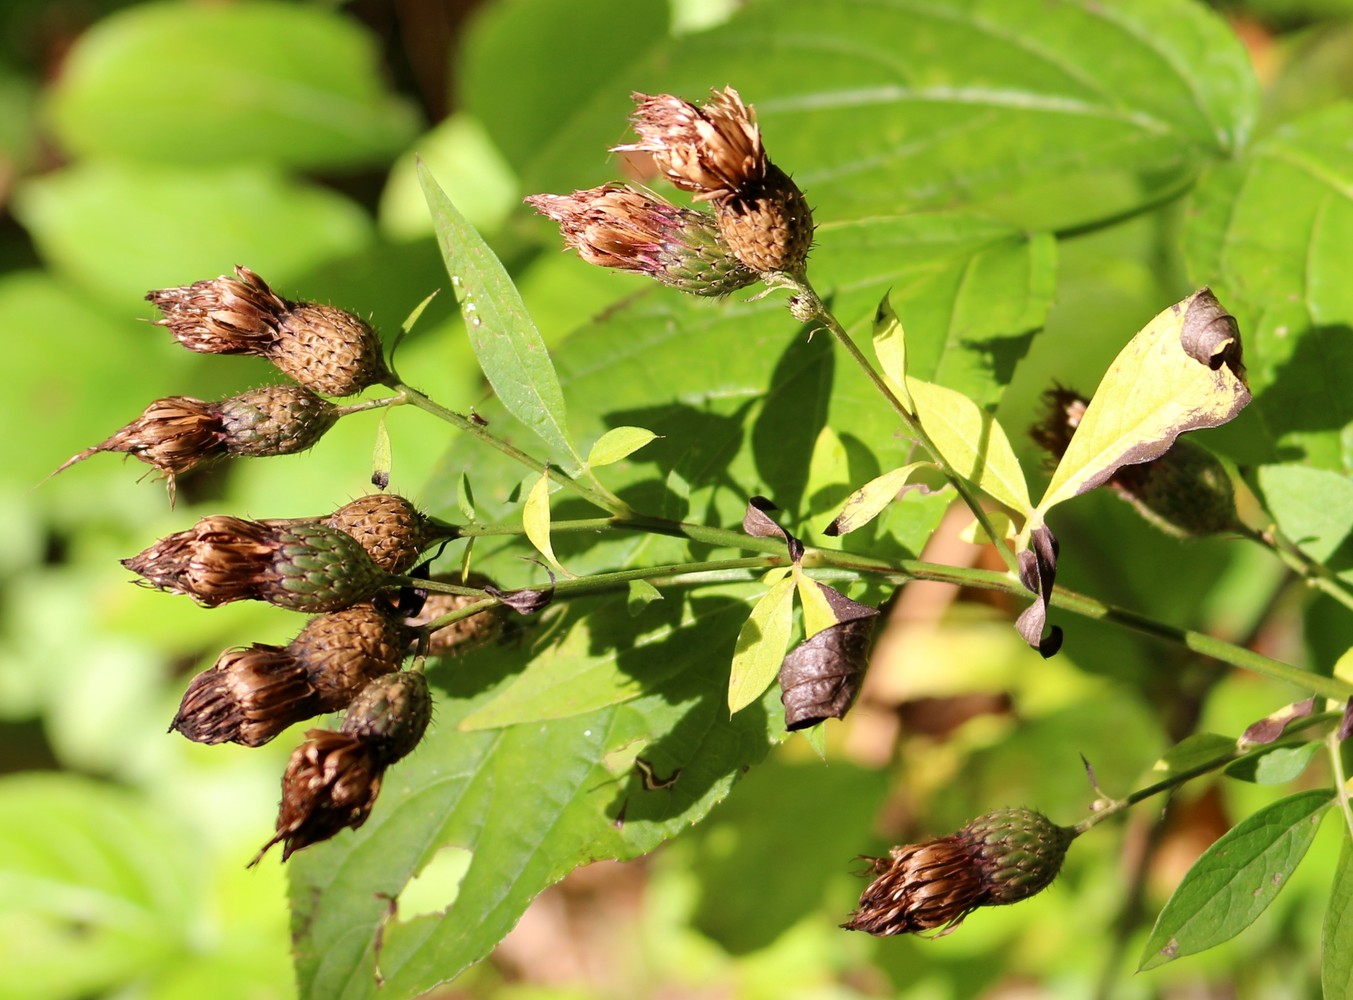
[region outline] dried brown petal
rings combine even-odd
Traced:
[[[304,668],[286,648],[255,643],[248,648],[227,650],[221,654],[214,666],[193,679],[170,726],[192,741],[208,744],[233,742],[252,747],[261,746],[295,723],[314,716],[324,710]]]
[[[681,208],[646,193],[617,183],[575,192],[571,196],[537,195],[524,199],[541,213],[559,223],[567,247],[576,249],[583,260],[594,265],[643,274],[682,291],[703,296],[722,296],[759,280],[731,252],[720,236],[718,223],[712,215]]]
[[[370,745],[358,735],[313,728],[306,733],[306,741],[293,752],[282,780],[282,798],[274,836],[262,848],[250,864],[257,864],[272,845],[282,842],[284,862],[295,851],[330,838],[345,828],[358,828],[366,821],[378,795],[385,765],[378,760]]]

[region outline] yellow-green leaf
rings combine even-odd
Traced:
[[[897,496],[910,477],[922,463],[912,463],[884,474],[870,481],[847,498],[840,513],[824,531],[825,535],[834,536],[845,535],[867,524],[880,514]]]
[[[734,714],[757,700],[776,677],[788,645],[792,621],[795,578],[787,575],[760,599],[740,631],[735,646],[728,691],[729,715]]]
[[[907,365],[904,329],[900,320],[890,303],[889,296],[885,295],[876,310],[873,320],[873,347],[885,379],[902,404],[914,414],[915,408],[907,389],[906,376]]]
[[[821,587],[804,573],[797,563],[794,567],[794,576],[803,612],[803,621],[806,640],[810,639],[819,632],[838,624],[838,618],[827,599]]]
[[[908,378],[907,382],[919,421],[941,455],[955,473],[994,499],[1024,516],[1032,507],[1023,471],[1004,431],[995,418],[962,393],[914,378]]]
[[[599,438],[592,447],[588,455],[587,464],[593,468],[612,464],[625,458],[646,445],[658,437],[655,433],[644,428],[632,426],[621,426],[608,431]]]
[[[552,566],[563,571],[553,552],[551,538],[551,517],[549,505],[550,480],[547,473],[541,475],[532,487],[523,506],[523,528],[528,539]]]
[[[1203,289],[1158,314],[1118,355],[1092,398],[1038,508],[1041,512],[1106,482],[1121,466],[1149,461],[1163,455],[1180,433],[1227,423],[1249,402],[1250,394],[1244,376],[1239,335],[1233,321],[1208,289]]]
[[[379,489],[384,490],[389,484],[392,465],[392,447],[386,419],[389,409],[383,409],[377,424],[373,453],[371,482]]]

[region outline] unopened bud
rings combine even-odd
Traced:
[[[360,605],[312,619],[286,648],[262,644],[223,652],[213,667],[194,678],[170,727],[189,739],[206,744],[233,742],[252,747],[263,745],[290,726],[319,714],[343,709],[371,679],[398,669],[408,643],[408,629],[369,605]]]
[[[888,858],[868,858],[874,877],[861,896],[857,910],[843,927],[882,936],[928,931],[950,932],[978,907],[1010,904],[1031,897],[1050,884],[1059,872],[1074,831],[1056,825],[1040,813],[1021,808],[999,810],[971,821],[957,833],[922,843],[892,848]]]
[[[681,208],[643,192],[622,185],[610,184],[594,189],[574,192],[572,196],[536,195],[524,199],[540,213],[558,222],[567,247],[575,248],[586,263],[643,274],[684,292],[704,296],[724,296],[759,279],[732,254],[719,235],[719,224],[711,214]]]
[[[631,118],[639,142],[615,146],[613,150],[650,153],[658,169],[677,187],[694,193],[696,201],[709,201],[714,207],[720,234],[731,253],[749,270],[763,276],[779,273],[801,278],[815,228],[807,201],[793,180],[767,158],[754,113],[733,88],[726,87],[701,107],[671,95],[633,95],[638,105]]]
[[[372,747],[377,759],[388,765],[409,754],[421,740],[430,721],[432,705],[428,687],[422,672],[403,671],[379,677],[369,682],[358,694],[347,709],[341,728],[342,733],[358,736]]]
[[[449,526],[436,524],[424,515],[408,500],[396,494],[376,493],[359,498],[338,509],[323,522],[348,534],[358,541],[378,566],[392,574],[402,574],[414,565],[423,549],[434,539],[447,536],[453,530]]]
[[[276,294],[261,277],[245,267],[235,267],[235,277],[224,276],[181,287],[150,292],[146,297],[164,313],[158,324],[167,327],[180,344],[198,353],[255,355],[265,357],[286,374],[313,391],[334,396],[347,396],[390,377],[376,332],[360,318],[328,305],[290,301]]]
[[[1238,524],[1233,483],[1223,464],[1207,450],[1183,438],[1178,438],[1163,455],[1150,461],[1118,467],[1104,484],[1133,505],[1141,516],[1161,530],[1178,537],[1199,537],[1235,530]],[[1072,390],[1059,386],[1042,394],[1046,412],[1040,422],[1030,429],[1030,436],[1057,461],[1063,456],[1089,402]]]
[[[337,610],[369,599],[391,582],[356,540],[342,531],[319,524],[277,524],[250,521],[226,515],[214,515],[204,518],[190,529],[165,537],[137,555],[122,564],[145,578],[149,585],[169,592],[187,594],[206,607],[247,599],[260,600],[293,610],[319,613]]]

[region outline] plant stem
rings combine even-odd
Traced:
[[[1331,762],[1331,768],[1335,781],[1336,798],[1350,836],[1353,839],[1353,807],[1350,803],[1350,793],[1347,776],[1344,769],[1342,754],[1342,742],[1339,738],[1339,733],[1336,728],[1326,736],[1325,743]]]
[[[1004,543],[1002,536],[995,531],[986,513],[967,483],[947,461],[910,408],[901,401],[888,383],[859,348],[839,321],[805,279],[795,285],[798,295],[806,300],[813,319],[821,322],[863,371],[906,426],[908,432],[930,455],[935,464],[951,483],[994,545],[1011,572],[1019,572],[1014,555]]]
[[[1175,788],[1189,781],[1252,755],[1268,752],[1277,747],[1296,746],[1303,740],[1285,740],[1254,746],[1236,747],[1207,759],[1195,766],[1171,775],[1160,781],[1136,791],[1121,799],[1112,800],[1072,827],[1077,836],[1113,816],[1150,797]],[[1283,737],[1294,736],[1302,731],[1337,720],[1338,714],[1326,712],[1298,720],[1287,727]]]
[[[516,461],[550,478],[596,506],[615,515],[624,515],[633,513],[625,503],[591,477],[591,483],[585,483],[568,475],[551,465],[539,461],[491,432],[483,425],[443,406],[396,378],[391,386],[400,393],[389,401],[389,405],[411,404],[468,433]]]
[[[1353,595],[1339,578],[1333,576],[1327,568],[1311,560],[1297,548],[1288,544],[1276,534],[1276,528],[1259,531],[1241,524],[1238,529],[1243,536],[1269,549],[1293,572],[1311,586],[1321,591],[1353,611]]]

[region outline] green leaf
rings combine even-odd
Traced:
[[[419,175],[432,216],[442,254],[477,358],[495,392],[509,412],[538,435],[550,447],[552,454],[572,462],[565,470],[574,475],[583,463],[567,432],[564,400],[552,360],[514,284],[481,236],[468,225],[424,166]]]
[[[775,696],[729,720],[721,698],[706,696],[726,683],[726,661],[715,652],[731,645],[746,610],[741,599],[712,595],[691,600],[702,620],[675,624],[640,648],[623,654],[625,667],[639,677],[679,656],[684,667],[645,687],[639,698],[564,719],[483,731],[464,732],[462,721],[520,667],[520,649],[485,649],[476,654],[475,670],[432,667],[428,677],[437,694],[436,723],[419,748],[387,773],[374,811],[365,826],[297,854],[288,864],[296,930],[295,947],[300,995],[308,1000],[417,995],[452,978],[486,954],[515,923],[535,895],[580,864],[608,857],[627,859],[640,855],[704,817],[748,767],[762,761],[779,726],[769,721]],[[406,920],[392,916],[390,903],[445,843],[473,853],[459,886],[443,912]],[[616,606],[617,613],[574,621],[566,649],[618,648],[614,630],[632,623]],[[632,762],[640,755],[664,778],[679,770],[678,780],[662,790],[646,791]],[[569,654],[546,649],[535,655],[567,672]],[[377,986],[377,962],[385,983]]]
[[[381,413],[377,423],[373,449],[371,482],[380,489],[384,489],[389,484],[392,465],[392,446],[387,421],[389,411],[386,407]]]
[[[601,436],[590,449],[586,464],[592,468],[613,464],[623,459],[656,439],[657,435],[645,428],[628,426],[623,426],[612,429]]]
[[[631,617],[637,617],[654,601],[664,600],[662,593],[647,580],[632,580],[629,585],[627,603],[626,602],[627,611]]]
[[[1245,334],[1245,360],[1255,398],[1255,413],[1223,438],[1228,453],[1247,466],[1289,460],[1346,473],[1353,470],[1353,455],[1345,445],[1353,422],[1353,399],[1346,390],[1353,378],[1353,352],[1348,331],[1353,325],[1353,286],[1346,279],[1347,248],[1353,240],[1353,164],[1347,150],[1353,139],[1353,106],[1345,102],[1286,124],[1257,142],[1245,157],[1209,169],[1194,192],[1184,237],[1190,274],[1201,283],[1209,283],[1240,322]]]
[[[50,102],[51,119],[67,151],[80,155],[181,164],[268,163],[305,168],[339,168],[382,164],[412,139],[418,125],[414,106],[388,89],[376,41],[352,18],[321,6],[263,3],[204,5],[160,3],[132,7],[101,20],[80,35],[65,60]]]
[[[191,948],[189,937],[197,915],[196,898],[204,886],[184,834],[166,826],[153,808],[126,790],[70,774],[45,773],[8,776],[0,782],[0,928],[0,958],[10,979],[5,994],[18,1000],[103,995],[168,978],[182,951]]]
[[[739,633],[735,647],[728,687],[728,706],[730,715],[736,714],[761,697],[777,675],[787,647],[793,620],[794,576],[789,576],[774,585],[757,603]]]
[[[1071,0],[1067,2],[952,0],[889,4],[852,0],[824,5],[814,0],[780,0],[742,5],[726,24],[656,48],[575,114],[578,124],[538,152],[524,173],[527,190],[571,190],[606,178],[596,152],[616,142],[627,91],[671,92],[696,101],[730,80],[755,107],[769,155],[803,187],[819,220],[834,222],[937,206],[982,208],[1030,230],[1051,231],[1117,215],[1181,189],[1207,161],[1235,156],[1247,140],[1260,96],[1246,51],[1223,20],[1200,4],[1183,0]]]
[[[873,323],[873,340],[874,352],[886,381],[900,402],[913,413],[915,409],[908,392],[906,379],[907,373],[905,332],[901,322],[886,294],[875,312]]]
[[[1261,785],[1279,785],[1295,780],[1305,771],[1311,760],[1321,746],[1317,741],[1293,746],[1279,746],[1255,751],[1227,767],[1224,773],[1231,777]]]
[[[1343,841],[1333,879],[1322,932],[1321,951],[1321,979],[1323,1000],[1350,1000],[1353,996],[1353,950],[1347,945],[1353,937],[1353,839],[1345,837]]]
[[[983,410],[971,399],[959,392],[910,377],[908,383],[919,421],[949,466],[961,477],[1019,514],[1027,516],[1032,507],[1023,471],[1004,431],[993,415]]]
[[[824,630],[838,624],[838,618],[827,599],[821,587],[801,570],[800,565],[796,564],[793,569],[796,587],[803,613],[803,622],[805,639],[809,639]]]
[[[357,204],[324,188],[288,178],[271,170],[248,166],[192,169],[126,162],[88,162],[33,178],[16,189],[14,208],[49,263],[117,303],[141,300],[147,290],[221,275],[237,262],[249,265],[285,295],[297,278],[336,258],[360,253],[375,239],[371,221]],[[127,253],[127,233],[137,233],[137,252]],[[221,225],[222,205],[229,205],[230,225]]]
[[[457,508],[467,522],[472,524],[476,522],[476,514],[472,489],[468,478],[468,474],[462,471],[459,478],[456,491],[456,504]]]
[[[1186,955],[1203,951],[1233,937],[1250,924],[1272,902],[1306,852],[1317,831],[1320,819],[1332,801],[1332,790],[1320,789],[1296,793],[1252,814],[1221,837],[1199,858],[1179,885],[1158,918],[1142,954],[1139,971],[1150,969]]]
[[[1256,470],[1257,492],[1285,538],[1318,564],[1325,566],[1344,579],[1353,581],[1353,485],[1346,473],[1294,464],[1264,465]]]
[[[1153,780],[1160,780],[1179,775],[1229,754],[1237,753],[1236,741],[1223,735],[1209,732],[1194,733],[1172,747],[1153,765]]]
[[[897,498],[899,492],[913,474],[926,463],[912,463],[879,476],[867,483],[847,498],[841,511],[823,533],[830,536],[845,535],[869,523]]]
[[[1243,368],[1239,366],[1240,342],[1220,305],[1205,288],[1161,312],[1119,353],[1098,387],[1056,469],[1038,509],[1042,513],[1105,482],[1123,465],[1145,462],[1163,455],[1181,432],[1217,426],[1230,420],[1250,401]]]

